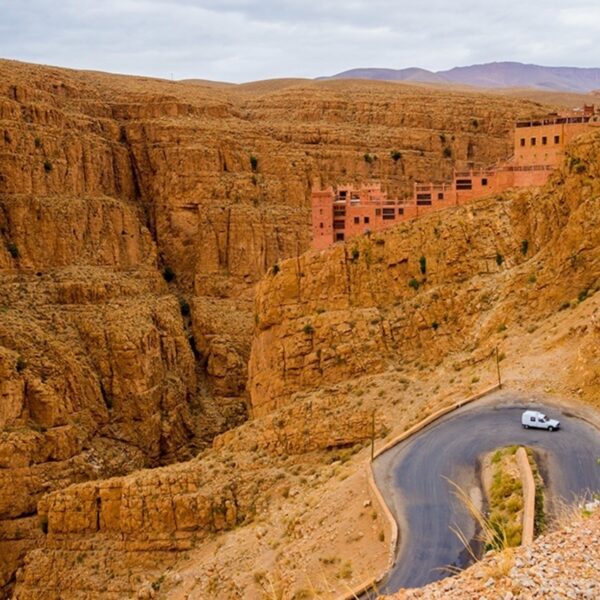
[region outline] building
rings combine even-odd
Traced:
[[[551,173],[562,160],[566,147],[573,138],[594,126],[600,127],[600,115],[593,106],[586,105],[582,110],[564,115],[552,114],[540,119],[520,120],[515,123],[513,155],[507,160],[488,168],[455,171],[452,181],[447,183],[415,183],[412,197],[398,200],[389,200],[379,184],[367,184],[356,187],[347,185],[312,191],[311,199],[312,211],[312,248],[323,249],[334,243],[358,235],[391,227],[398,222],[419,216],[425,213],[461,204],[514,187],[526,187],[544,185]]]

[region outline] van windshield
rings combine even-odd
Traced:
[[[540,421],[544,422],[548,421],[548,420],[547,416],[543,415],[542,414],[539,418]]]

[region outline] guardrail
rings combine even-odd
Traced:
[[[388,522],[391,531],[388,564],[385,571],[358,585],[347,593],[340,597],[340,600],[354,600],[363,593],[371,589],[376,589],[378,583],[382,581],[391,569],[395,561],[399,532],[398,525],[380,491],[375,482],[372,463],[376,458],[417,433],[430,424],[450,413],[491,393],[501,389],[501,385],[497,384],[479,393],[468,398],[441,409],[430,415],[393,439],[375,452],[372,459],[366,465],[368,482],[371,493],[379,505]]]

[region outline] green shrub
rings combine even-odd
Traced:
[[[9,253],[13,259],[17,259],[20,257],[20,253],[17,246],[14,242],[10,242],[7,244],[7,248]]]
[[[42,143],[40,138],[39,137],[35,137],[34,142],[35,148],[39,149],[40,148],[41,148]]]
[[[314,334],[315,330],[313,326],[309,323],[308,322],[305,326],[304,324],[303,330],[306,335],[310,335]]]
[[[415,278],[409,279],[408,286],[414,289],[415,291],[419,289],[420,284],[418,280]]]
[[[17,372],[20,373],[25,369],[27,365],[24,359],[20,356],[17,359],[15,367]]]
[[[393,161],[396,162],[402,158],[402,153],[396,150],[392,150],[394,151],[391,151],[390,155]]]
[[[423,275],[427,274],[426,273],[427,267],[427,263],[426,258],[425,256],[421,256],[419,259],[420,270]]]
[[[504,262],[504,256],[498,253],[496,255],[496,259],[495,259],[498,266],[501,266]]]
[[[249,158],[250,162],[250,165],[253,172],[256,172],[258,167],[258,160],[256,156],[252,155],[251,154]]]
[[[371,164],[374,160],[375,159],[374,156],[369,153],[365,153],[363,156],[364,160],[367,164]]]
[[[168,266],[164,268],[163,273],[163,277],[167,283],[173,282],[176,277],[175,273],[171,267],[169,266]]]
[[[528,251],[529,243],[526,239],[521,242],[521,251],[523,255],[526,255]]]
[[[354,247],[351,251],[351,259],[352,261],[356,261],[359,258],[360,254],[358,248]]]
[[[580,303],[587,299],[589,293],[589,289],[585,289],[579,292],[578,296],[578,300]]]
[[[43,164],[45,172],[49,173],[50,172],[53,170],[53,164],[49,161],[51,160],[46,159]]]
[[[182,299],[184,298],[180,299],[180,309],[182,316],[186,317],[190,315],[190,306],[188,302],[184,299]]]
[[[439,327],[439,323],[437,321],[433,321],[431,325],[431,326],[433,330],[437,330]]]

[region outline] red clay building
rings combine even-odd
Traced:
[[[552,171],[561,161],[566,147],[573,138],[593,126],[600,126],[600,117],[593,106],[585,106],[581,112],[565,115],[554,114],[543,118],[517,121],[515,126],[513,157],[488,169],[473,169],[461,172],[455,171],[452,183],[415,184],[412,198],[391,201],[378,184],[363,185],[359,187],[347,186],[330,187],[324,190],[312,190],[312,217],[313,249],[323,249],[335,242],[345,240],[353,236],[387,228],[400,221],[416,217],[424,213],[460,204],[514,187],[543,186]]]

